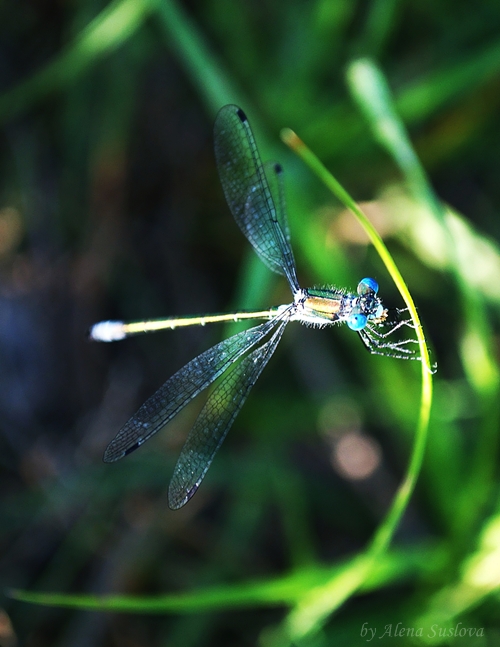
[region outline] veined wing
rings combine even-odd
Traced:
[[[291,244],[291,238],[287,215],[283,177],[283,168],[278,162],[268,161],[263,164],[266,177],[276,211],[278,222],[282,230],[289,245]]]
[[[287,235],[280,222],[251,128],[244,112],[235,105],[227,105],[220,110],[216,118],[214,128],[216,162],[221,182],[228,205],[237,223],[264,263],[273,271],[286,276],[294,293],[299,290],[292,249]]]
[[[209,468],[216,454],[252,388],[275,350],[288,320],[280,320],[271,338],[240,361],[221,381],[212,392],[188,435],[176,465],[169,487],[169,507],[176,510],[186,504],[195,493]]]
[[[263,339],[277,324],[277,320],[273,319],[237,334],[217,344],[189,362],[164,383],[138,410],[122,428],[108,446],[104,454],[103,462],[113,462],[123,457],[136,449],[164,426],[198,394],[228,369],[230,365],[251,348],[260,343]]]

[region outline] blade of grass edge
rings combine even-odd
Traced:
[[[352,560],[345,570],[326,584],[311,592],[289,615],[272,641],[276,645],[302,639],[320,628],[328,616],[359,588],[368,576],[379,556],[387,550],[412,495],[422,464],[427,438],[432,400],[432,369],[430,364],[429,353],[422,327],[414,302],[406,284],[390,253],[378,233],[363,212],[352,198],[297,135],[289,129],[284,129],[281,135],[283,140],[311,169],[332,192],[355,216],[370,238],[402,296],[407,306],[414,325],[420,349],[422,370],[421,375],[422,384],[419,414],[412,451],[405,476],[397,491],[389,510],[365,551]]]
[[[464,270],[467,265],[464,261],[463,250],[456,228],[434,191],[425,169],[415,151],[403,120],[397,108],[398,103],[385,75],[376,62],[368,58],[362,58],[349,63],[346,72],[346,79],[351,95],[366,119],[374,138],[396,163],[414,200],[424,206],[434,219],[435,223],[443,229],[451,271],[459,291],[464,325],[459,351],[467,379],[479,398],[483,418],[477,433],[477,443],[472,456],[467,456],[470,467],[467,486],[463,488],[462,503],[456,503],[456,527],[453,533],[455,544],[459,541],[467,542],[494,488],[498,437],[500,372],[495,357],[495,339],[484,299]]]
[[[37,101],[55,91],[63,89],[68,85],[76,82],[81,74],[102,57],[120,46],[138,30],[151,12],[157,0],[113,0],[69,43],[64,47],[62,51],[44,66],[13,87],[5,90],[0,96],[0,123],[8,122],[18,115],[32,108]]]

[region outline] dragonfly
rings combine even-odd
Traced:
[[[226,200],[236,222],[264,264],[272,271],[287,278],[293,298],[293,302],[263,310],[167,318],[128,322],[104,321],[94,324],[89,332],[90,339],[103,342],[115,341],[141,333],[221,322],[252,320],[266,321],[223,340],[194,358],[165,382],[138,410],[118,432],[106,448],[103,461],[112,463],[133,452],[164,427],[195,397],[217,380],[187,437],[178,459],[169,486],[168,501],[170,509],[178,509],[185,505],[197,491],[226,435],[260,375],[272,356],[288,323],[294,321],[319,327],[343,323],[356,332],[370,353],[403,359],[421,359],[412,344],[417,343],[414,339],[397,340],[393,333],[404,326],[414,327],[411,321],[400,317],[401,309],[393,317],[378,296],[378,283],[372,278],[364,278],[358,283],[356,293],[334,288],[301,288],[298,281],[285,206],[282,167],[276,163],[262,163],[248,119],[242,109],[234,105],[225,105],[219,112],[214,123],[214,143],[217,168]]]

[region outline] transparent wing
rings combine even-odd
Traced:
[[[277,328],[269,340],[240,361],[238,365],[225,376],[212,392],[188,435],[176,465],[169,487],[169,505],[171,509],[178,509],[187,503],[197,490],[233,422],[241,409],[250,391],[275,350],[288,320],[284,320],[279,323]]]
[[[276,209],[277,219],[288,243],[290,244],[291,240],[290,232],[286,208],[283,174],[283,168],[278,162],[268,161],[263,164],[266,177],[274,204]]]
[[[121,429],[107,447],[103,458],[104,462],[113,462],[132,452],[158,431],[180,411],[193,398],[227,370],[229,366],[248,350],[260,342],[277,324],[278,320],[274,319],[237,334],[217,344],[189,362],[164,383],[138,410]]]
[[[293,254],[289,239],[280,222],[266,176],[248,120],[244,112],[235,105],[227,105],[220,110],[214,123],[215,153],[218,170],[225,197],[235,220],[262,260],[271,270],[287,277],[293,293],[299,290]]]

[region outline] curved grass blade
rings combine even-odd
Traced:
[[[432,378],[435,368],[430,365],[429,352],[421,324],[413,299],[403,278],[390,253],[376,230],[363,212],[352,198],[312,152],[293,131],[286,129],[282,132],[282,139],[313,171],[348,209],[352,212],[368,235],[405,301],[415,329],[421,356],[421,374],[422,386],[419,416],[410,460],[403,480],[384,519],[376,531],[367,549],[353,560],[341,574],[337,575],[325,585],[320,587],[297,605],[284,622],[280,629],[284,642],[301,639],[317,631],[327,617],[355,592],[369,576],[381,555],[387,550],[414,490],[421,468],[427,439],[432,399]]]

